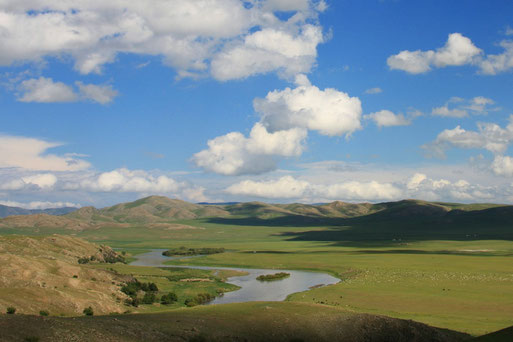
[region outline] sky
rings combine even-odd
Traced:
[[[412,198],[432,201],[513,203],[513,1],[383,0],[110,0],[0,0],[0,204],[34,209],[67,206],[107,206],[151,195],[163,195],[192,202],[221,202],[244,201],[323,203],[337,200],[351,202],[381,202]]]

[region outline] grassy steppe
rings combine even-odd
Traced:
[[[461,206],[454,203],[452,211],[447,211],[451,204],[438,205],[415,201],[402,201],[397,203],[375,205],[389,208],[354,217],[339,217],[301,216],[296,213],[281,214],[282,206],[267,212],[269,206],[252,203],[234,206],[229,217],[182,219],[173,218],[172,225],[139,223],[121,215],[123,211],[116,206],[104,211],[123,219],[124,225],[106,223],[99,228],[81,230],[33,228],[1,228],[1,234],[47,234],[52,233],[71,234],[96,242],[137,253],[154,248],[168,249],[183,246],[194,248],[226,248],[225,253],[173,262],[182,265],[186,264],[310,270],[328,272],[344,280],[339,284],[292,295],[287,300],[304,303],[308,307],[319,304],[358,313],[370,313],[415,320],[435,326],[480,335],[513,325],[513,223],[512,208],[489,205]],[[371,205],[359,205],[354,210],[364,210]],[[136,209],[134,202],[121,208]],[[315,210],[311,206],[293,210]],[[262,215],[251,216],[254,211]]]

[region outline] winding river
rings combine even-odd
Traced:
[[[254,301],[283,301],[291,294],[308,290],[313,287],[329,285],[338,283],[341,280],[326,273],[290,270],[236,268],[232,267],[217,267],[199,266],[165,265],[164,262],[175,259],[183,259],[187,257],[171,257],[163,256],[162,253],[166,249],[155,249],[150,252],[134,256],[138,259],[129,264],[136,266],[167,267],[176,267],[207,270],[233,270],[247,272],[247,275],[231,277],[227,279],[228,283],[240,286],[239,290],[228,292],[212,301],[208,304],[215,304],[236,303]],[[279,272],[285,272],[290,274],[290,277],[280,280],[269,282],[263,282],[256,280],[256,277],[266,274],[273,274]]]

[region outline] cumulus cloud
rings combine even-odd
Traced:
[[[407,118],[402,114],[395,114],[391,111],[387,110],[382,110],[377,112],[369,114],[364,116],[365,119],[369,119],[373,120],[378,127],[402,126],[406,126],[411,124],[411,119]]]
[[[365,90],[365,94],[376,94],[381,93],[384,91],[381,88],[377,87],[373,88],[372,88]]]
[[[491,165],[491,168],[494,173],[498,175],[505,176],[513,176],[513,158],[508,156],[503,156],[499,155],[494,157],[494,159]]]
[[[132,170],[124,168],[119,168],[108,172],[68,175],[67,179],[62,181],[59,187],[60,190],[71,191],[101,192],[116,193],[136,193],[149,195],[154,194],[159,194],[177,197],[192,201],[207,201],[208,197],[204,194],[205,188],[193,185],[185,181],[178,181],[158,171]]]
[[[406,185],[408,197],[413,198],[418,198],[428,200],[448,200],[467,201],[476,201],[490,199],[498,192],[497,189],[477,184],[471,184],[462,178],[456,181],[450,181],[446,179],[433,179],[422,173],[417,173],[407,180]]]
[[[323,42],[323,35],[320,27],[307,24],[300,28],[299,32],[290,32],[279,29],[269,28],[263,29],[245,37],[244,41],[224,50],[213,58],[211,66],[212,75],[219,80],[239,79],[254,75],[277,70],[285,77],[291,77],[299,73],[308,73],[315,62],[317,54],[316,47]]]
[[[6,66],[16,62],[39,62],[50,56],[71,56],[75,64],[75,69],[84,74],[101,73],[105,64],[116,62],[116,56],[121,53],[161,56],[164,64],[174,67],[180,77],[204,75],[210,73],[215,77],[222,80],[245,77],[258,73],[280,71],[286,74],[309,71],[315,62],[317,45],[323,41],[321,29],[317,23],[317,14],[326,7],[324,1],[296,1],[276,0],[256,1],[222,0],[131,1],[115,0],[104,2],[81,0],[72,1],[4,0],[0,10],[0,19],[2,30],[0,65]],[[283,20],[276,14],[281,11],[291,11],[293,15]]]
[[[481,61],[479,65],[483,74],[494,75],[508,70],[513,68],[513,41],[509,40],[504,40],[499,44],[504,50],[504,52],[500,54],[487,55],[485,59]]]
[[[119,94],[117,90],[113,89],[111,85],[105,85],[85,84],[81,82],[75,82],[79,90],[79,94],[80,98],[102,104],[106,104],[112,102],[115,97]]]
[[[10,179],[4,180],[0,183],[0,190],[13,190],[34,189],[34,188],[46,190],[51,190],[57,182],[58,178],[53,174],[49,173],[43,174],[33,174],[25,176],[19,177],[10,177]]]
[[[360,100],[356,97],[351,97],[346,93],[330,88],[322,90],[307,83],[304,79],[299,81],[300,85],[294,89],[288,88],[269,92],[265,98],[258,98],[254,100],[254,107],[261,117],[261,121],[271,132],[298,127],[316,131],[324,135],[335,136],[344,134],[348,135],[361,128],[361,116],[362,110]]]
[[[311,85],[306,76],[299,74],[296,78],[297,87],[293,89],[277,90],[268,93],[266,97],[262,99],[258,98],[254,100],[254,107],[262,119],[255,124],[247,138],[241,132],[232,132],[208,141],[208,149],[198,152],[193,156],[192,161],[198,166],[208,171],[226,175],[259,174],[276,169],[278,160],[284,157],[298,156],[302,154],[308,130],[314,130],[324,135],[332,136],[345,134],[349,136],[354,131],[361,128],[361,103],[359,99],[337,90],[330,88],[323,90]]]
[[[91,191],[112,192],[151,192],[160,193],[175,192],[180,188],[181,184],[170,178],[163,175],[156,177],[149,174],[145,171],[134,171],[123,168],[99,174],[98,176],[92,179],[86,179],[80,183],[80,187]]]
[[[241,133],[235,131],[208,141],[208,149],[199,152],[194,155],[192,159],[196,165],[203,168],[208,171],[225,175],[258,174],[276,169],[276,156],[285,157],[297,156],[301,154],[304,148],[303,143],[307,134],[306,130],[299,128],[293,128],[286,130],[277,131],[273,133],[269,132],[262,124],[256,123],[247,138]]]
[[[18,87],[19,94],[18,101],[25,102],[50,103],[75,102],[82,100],[88,100],[102,104],[106,104],[112,101],[118,95],[117,91],[113,89],[111,85],[103,85],[85,84],[81,82],[76,82],[77,92],[72,86],[59,82],[55,82],[52,78],[39,77],[41,78],[21,81]]]
[[[451,33],[444,47],[440,48],[435,51],[431,50],[424,51],[420,50],[413,51],[405,50],[388,58],[387,63],[390,69],[402,70],[412,74],[418,74],[427,72],[435,68],[442,68],[448,66],[474,65],[478,67],[480,73],[490,75],[495,75],[513,68],[513,40],[503,40],[498,44],[503,48],[503,52],[499,54],[491,54],[485,55],[482,50],[476,47],[470,39],[458,33]],[[506,31],[507,36],[509,31]]]
[[[507,150],[508,146],[513,140],[513,115],[511,115],[509,124],[506,128],[502,128],[498,125],[493,123],[478,123],[478,131],[468,131],[458,126],[453,129],[447,129],[441,132],[433,142],[423,146],[427,153],[434,156],[441,157],[445,157],[445,150],[452,147],[470,149],[485,149],[497,155],[502,154]]]
[[[17,101],[26,102],[53,103],[58,102],[74,102],[78,100],[78,96],[71,87],[61,82],[55,82],[50,78],[41,77],[38,79],[31,79],[22,81],[19,88],[22,93]]]
[[[481,96],[477,96],[467,101],[467,100],[461,98],[455,97],[452,98],[441,107],[436,107],[432,109],[432,115],[446,117],[461,118],[469,116],[469,113],[475,115],[483,115],[488,114],[489,111],[494,111],[499,109],[497,108],[490,108],[495,102],[491,99]],[[455,102],[458,105],[454,106]]]
[[[80,208],[81,206],[80,204],[69,202],[58,202],[40,201],[24,202],[10,201],[0,200],[0,205],[3,205],[13,207],[18,207],[26,209],[39,209],[60,208],[65,207]]]
[[[257,182],[259,181],[246,180],[232,185],[226,188],[225,192],[235,195],[255,196],[265,198],[299,198],[303,196],[310,186],[309,182],[298,180],[290,176],[285,176],[276,180],[265,181]]]
[[[0,135],[0,168],[5,168],[9,167],[20,168],[31,170],[60,171],[74,171],[86,169],[91,165],[87,162],[72,155],[68,155],[60,156],[46,153],[47,150],[64,145],[61,143],[56,143],[34,138],[4,135]]]
[[[243,195],[252,197],[275,198],[300,198],[304,197],[343,200],[387,200],[400,198],[402,191],[391,183],[380,183],[375,181],[365,182],[351,181],[327,185],[321,184],[317,184],[302,180],[297,179],[291,176],[284,176],[277,180],[263,181],[258,181],[246,180],[232,185],[224,191],[234,195]]]
[[[436,50],[420,51],[422,50],[411,51],[405,50],[396,55],[391,56],[387,59],[387,63],[390,69],[396,69],[405,71],[409,73],[416,74],[423,73],[429,71],[434,67],[440,68],[448,66],[459,66],[470,63],[478,56],[482,53],[481,49],[476,47],[469,38],[465,37],[459,33],[453,33],[449,35],[446,45]]]

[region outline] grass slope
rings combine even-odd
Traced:
[[[224,341],[365,341],[409,341],[462,341],[468,339],[468,335],[434,328],[415,322],[362,314],[356,314],[335,308],[319,305],[295,303],[255,302],[251,303],[204,306],[156,314],[121,315],[94,317],[67,318],[8,315],[0,315],[0,337],[9,341],[22,341],[28,337],[36,337],[42,341]]]
[[[34,237],[14,236],[0,237],[0,309],[3,313],[7,307],[12,306],[16,308],[18,313],[35,314],[42,310],[47,310],[53,315],[72,315],[81,314],[84,307],[93,306],[97,313],[122,312],[126,310],[120,302],[126,297],[119,290],[119,286],[127,277],[119,276],[105,270],[95,269],[85,265],[78,264],[78,258],[94,256],[97,262],[102,262],[107,258],[116,254],[110,248],[93,244],[80,239],[67,236]]]

